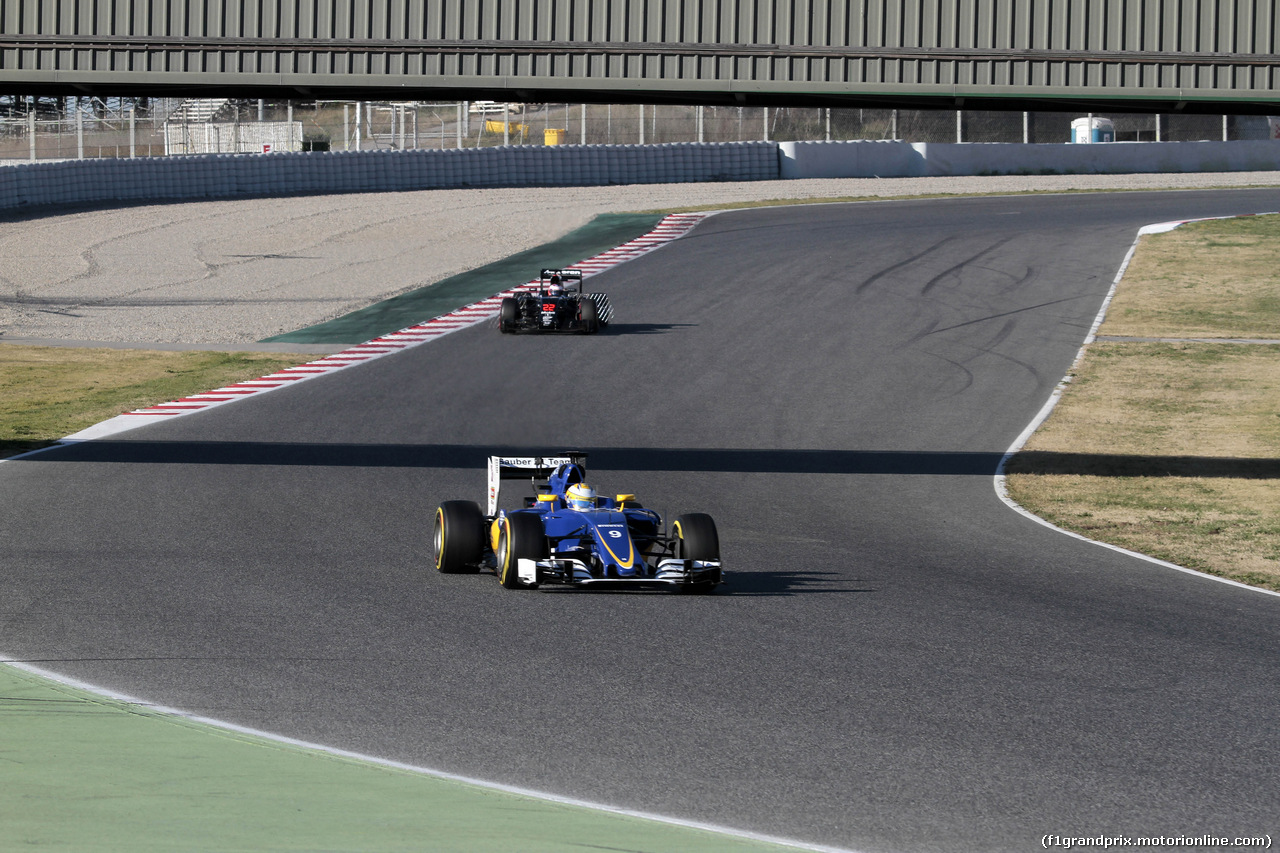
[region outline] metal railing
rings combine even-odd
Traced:
[[[301,125],[301,138],[291,130],[288,144],[272,149],[327,151],[466,148],[508,145],[589,144],[890,139],[911,142],[1067,143],[1076,113],[684,106],[680,105],[537,104],[322,101],[268,103],[249,100],[231,102],[217,122],[242,126],[261,121]],[[107,100],[65,99],[56,110],[46,103],[39,111],[17,99],[10,105],[0,99],[0,162],[165,156],[165,120],[180,102],[152,100],[144,110]],[[1266,116],[1110,114],[1117,141],[1180,141],[1272,138]],[[235,134],[253,142],[223,152],[262,153],[260,134]],[[200,129],[187,124],[185,132],[194,139]]]

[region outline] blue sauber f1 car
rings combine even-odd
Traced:
[[[582,271],[573,269],[542,269],[537,290],[503,298],[497,323],[501,333],[540,332],[563,332],[585,334],[593,334],[609,324],[614,313],[606,293],[582,293]]]
[[[488,458],[488,511],[484,514],[473,501],[446,501],[437,508],[434,530],[435,567],[442,573],[472,573],[491,569],[506,589],[535,588],[542,584],[660,586],[683,592],[708,593],[723,581],[718,536],[712,517],[699,513],[680,515],[666,528],[659,514],[640,505],[631,494],[620,494],[613,498],[597,496],[586,482],[584,453],[567,453],[560,456]],[[497,509],[501,480],[530,477],[535,494],[525,499],[523,509]]]

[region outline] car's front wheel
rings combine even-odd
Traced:
[[[720,549],[717,530],[714,521],[709,515],[701,513],[690,513],[678,517],[672,525],[674,551],[677,558],[704,561],[718,561],[720,557]],[[695,594],[707,594],[714,591],[716,585],[713,581],[681,586],[680,591]]]
[[[433,535],[436,570],[442,573],[473,573],[479,571],[479,565],[484,555],[484,518],[477,503],[469,501],[445,501],[437,510]]]
[[[675,540],[676,556],[681,559],[704,560],[720,560],[720,552],[717,529],[713,520],[709,515],[701,513],[692,513],[678,516],[671,529]]]
[[[499,522],[498,548],[496,553],[499,581],[504,588],[515,589],[537,585],[523,583],[518,576],[518,560],[523,559],[541,560],[548,556],[548,547],[541,520],[532,514],[514,513],[503,516]]]
[[[501,303],[499,317],[499,331],[503,333],[512,333],[517,329],[519,321],[519,307],[517,299],[513,297],[504,297]]]

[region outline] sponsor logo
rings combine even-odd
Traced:
[[[566,464],[572,460],[568,457],[498,457],[498,465],[503,468],[529,468],[554,467],[561,464]]]

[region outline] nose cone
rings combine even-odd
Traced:
[[[624,516],[620,513],[601,513],[593,525],[595,537],[600,546],[599,555],[605,567],[606,575],[621,577],[632,577],[637,573],[639,561],[626,524]]]

